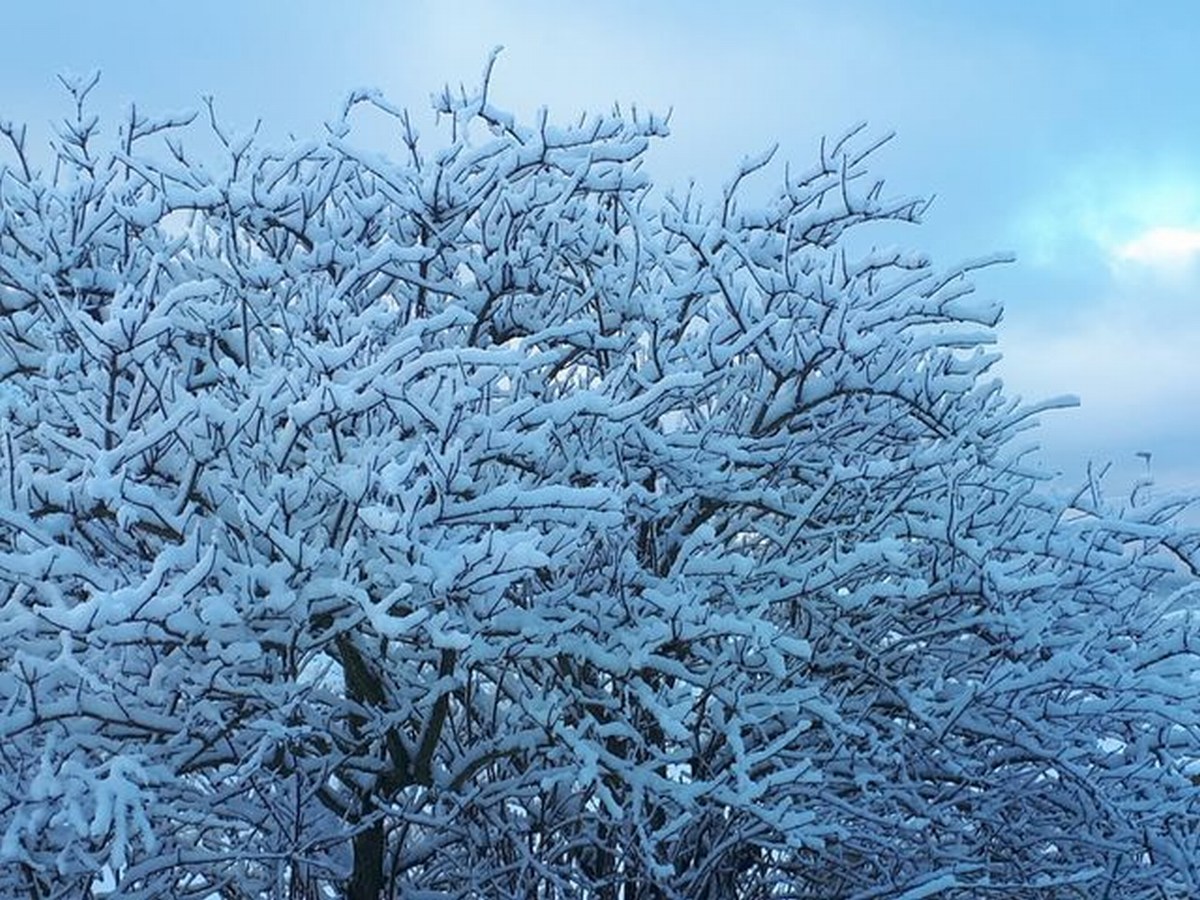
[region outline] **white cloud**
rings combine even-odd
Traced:
[[[1141,159],[1114,154],[1082,161],[1055,174],[1056,185],[1037,196],[1018,217],[1017,236],[1021,257],[1042,267],[1068,267],[1079,263],[1090,265],[1097,256],[1115,267],[1130,262],[1160,267],[1183,264],[1200,251],[1200,174],[1192,165],[1171,159],[1152,163]]]
[[[1114,253],[1118,260],[1132,262],[1155,267],[1180,268],[1192,263],[1200,252],[1200,228],[1154,227],[1141,233],[1135,238],[1117,246]]]

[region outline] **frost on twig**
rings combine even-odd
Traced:
[[[1093,486],[1064,501],[1051,497],[1018,437],[1043,407],[1024,407],[990,376],[998,305],[975,299],[967,275],[992,259],[939,273],[924,256],[892,247],[852,253],[843,238],[882,221],[916,222],[925,205],[863,178],[874,143],[858,128],[758,208],[736,203],[744,165],[714,215],[688,199],[655,204],[641,158],[666,122],[645,114],[525,123],[493,106],[486,88],[439,95],[444,130],[423,143],[405,112],[372,92],[354,92],[324,135],[277,150],[224,130],[211,102],[208,117],[130,115],[109,145],[86,108],[87,80],[69,84],[75,105],[44,172],[30,163],[24,127],[0,125],[14,155],[0,172],[0,844],[0,894],[77,897],[101,883],[112,897],[654,897],[1195,896],[1200,892],[1196,789],[1195,617],[1159,599],[1167,575],[1197,561],[1196,539],[1147,491],[1122,514]],[[400,132],[395,159],[354,144],[354,109],[366,102],[394,117]],[[186,129],[209,124],[225,157],[205,167],[185,150]]]

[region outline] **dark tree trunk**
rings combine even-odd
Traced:
[[[382,900],[384,883],[384,831],[382,822],[377,822],[368,828],[356,834],[353,840],[353,871],[348,887],[347,900]]]

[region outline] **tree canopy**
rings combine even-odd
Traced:
[[[976,298],[969,276],[990,260],[940,270],[921,254],[870,245],[877,223],[919,221],[925,202],[892,196],[866,169],[877,142],[860,129],[823,144],[811,169],[788,172],[767,203],[739,203],[740,182],[767,160],[748,160],[715,203],[654,191],[641,159],[667,123],[635,112],[523,123],[494,106],[483,89],[436,97],[441,126],[429,144],[402,110],[360,91],[321,136],[274,149],[207,121],[222,150],[216,162],[187,148],[191,117],[148,118],[135,108],[108,138],[85,103],[91,82],[70,83],[74,107],[40,166],[21,126],[3,124],[10,151],[0,174],[0,892],[36,898],[651,898],[1194,897],[1200,894],[1200,793],[1191,776],[1200,741],[1195,669],[1198,535],[1176,522],[1182,501],[1109,502],[1095,480],[1061,497],[1040,473],[1027,430],[1050,404],[1022,405],[991,373],[999,306]],[[364,104],[393,117],[398,141],[391,157],[356,145],[349,121]]]

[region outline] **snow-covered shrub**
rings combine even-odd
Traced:
[[[1055,500],[1020,437],[1040,409],[1020,406],[989,373],[998,308],[973,298],[968,266],[941,272],[915,253],[848,249],[878,221],[917,221],[922,202],[891,199],[864,171],[874,145],[852,132],[758,208],[738,208],[736,180],[715,208],[652,193],[640,160],[663,121],[615,114],[565,125],[517,123],[480,95],[439,98],[446,132],[432,149],[378,96],[357,94],[324,136],[274,151],[211,126],[225,152],[216,165],[185,149],[186,120],[131,117],[104,143],[80,85],[48,166],[38,169],[14,125],[0,191],[0,891],[28,897],[225,898],[318,897],[639,898],[1197,896],[1200,892],[1200,811],[1187,767],[1199,748],[1193,618],[1161,595],[1165,576],[1199,557],[1168,504],[1113,511],[1094,489]],[[363,102],[395,115],[400,137],[396,159],[358,149],[346,119]]]

